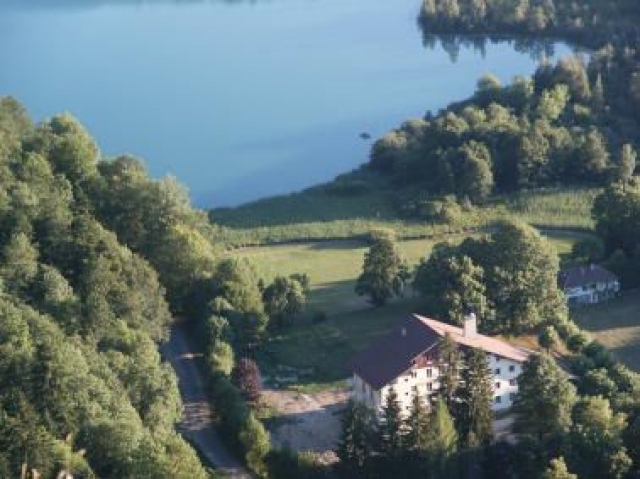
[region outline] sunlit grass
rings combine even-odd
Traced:
[[[307,313],[298,318],[294,326],[276,332],[261,351],[261,365],[266,375],[271,378],[296,376],[288,385],[310,391],[331,387],[348,375],[344,365],[352,355],[366,347],[389,331],[397,321],[401,321],[410,314],[421,311],[421,300],[408,291],[405,297],[396,299],[383,308],[374,308],[354,292],[355,281],[360,272],[367,247],[364,243],[356,241],[332,241],[300,244],[254,247],[233,251],[233,255],[244,256],[254,263],[262,276],[268,281],[278,274],[286,275],[302,271],[310,276],[312,289],[309,299]],[[415,267],[423,257],[428,255],[437,240],[401,240],[398,245],[410,266]],[[560,251],[567,252],[579,237],[563,233],[548,238]],[[324,311],[328,318],[322,322],[314,322],[314,313]],[[460,242],[465,235],[455,235],[447,240]]]
[[[399,218],[392,206],[390,193],[384,190],[353,197],[343,197],[328,194],[319,189],[255,202],[232,209],[214,210],[211,214],[213,221],[220,225],[216,241],[234,246],[268,244],[331,239],[346,239],[363,238],[373,229],[382,227],[392,229],[401,237],[407,239],[443,236],[487,227],[502,219],[519,219],[534,225],[555,228],[592,230],[591,206],[598,189],[571,189],[559,190],[551,189],[520,193],[516,195],[496,198],[489,204],[466,212],[454,224],[441,224]]]

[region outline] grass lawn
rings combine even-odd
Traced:
[[[599,304],[577,308],[573,312],[573,316],[581,327],[590,333],[613,353],[616,358],[634,370],[640,372],[640,289],[630,292],[626,292],[623,297]]]
[[[354,293],[354,283],[359,274],[367,247],[361,242],[349,240],[246,248],[232,253],[247,258],[256,265],[261,275],[269,281],[277,274],[285,275],[297,272],[304,272],[310,275],[312,289],[309,299],[307,313],[298,318],[297,323],[272,337],[263,349],[260,360],[264,374],[270,379],[279,378],[278,383],[309,391],[331,387],[348,375],[343,364],[355,353],[361,350],[389,331],[396,322],[415,312],[420,312],[420,299],[412,297],[411,291],[405,298],[396,299],[383,308],[373,308]],[[432,240],[408,240],[399,242],[399,247],[412,268],[428,254],[436,241]],[[560,252],[567,253],[578,237],[564,233],[557,235],[549,238]],[[327,320],[318,323],[313,321],[313,313],[323,310],[327,315]],[[449,238],[450,241],[461,241],[465,236],[457,235]]]
[[[321,186],[290,195],[264,199],[233,208],[216,209],[210,212],[210,217],[215,224],[222,227],[215,230],[214,240],[223,244],[239,246],[285,243],[293,241],[335,240],[363,237],[373,229],[382,227],[395,230],[399,236],[406,239],[431,237],[489,227],[499,220],[516,218],[531,224],[543,227],[590,230],[594,227],[590,212],[594,197],[599,191],[595,189],[545,189],[522,192],[514,195],[498,196],[485,205],[467,211],[452,223],[444,224],[401,217],[393,206],[394,192],[386,185],[357,196],[341,196],[332,194]]]

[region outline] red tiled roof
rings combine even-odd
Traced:
[[[575,266],[562,271],[560,276],[563,289],[579,287],[595,283],[616,281],[619,279],[616,275],[602,267],[597,265],[592,265],[588,266]]]
[[[349,369],[370,385],[373,389],[378,390],[411,368],[415,359],[438,345],[447,332],[457,344],[468,347],[478,348],[499,356],[521,362],[525,361],[530,356],[528,352],[496,339],[476,333],[471,337],[465,337],[463,329],[417,315],[412,315],[395,328],[390,334],[382,338],[372,346],[353,357],[348,363]]]

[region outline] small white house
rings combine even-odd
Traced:
[[[617,276],[611,272],[600,266],[594,264],[587,266],[576,266],[562,271],[560,275],[560,284],[569,305],[588,304],[593,304],[610,299],[618,295],[621,288],[619,280]]]
[[[439,390],[438,348],[447,333],[461,349],[476,348],[485,351],[494,380],[494,411],[503,410],[511,406],[518,390],[517,379],[521,371],[522,364],[529,356],[529,352],[494,338],[477,333],[476,326],[476,318],[473,314],[466,317],[463,329],[418,315],[414,315],[373,346],[354,357],[349,364],[353,377],[353,396],[354,400],[365,404],[379,413],[389,391],[392,387],[397,394],[401,408],[405,413],[409,411],[415,389],[424,399]]]

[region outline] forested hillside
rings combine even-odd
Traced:
[[[192,448],[173,430],[182,410],[174,371],[161,361],[156,344],[166,338],[173,314],[182,311],[182,301],[192,282],[210,272],[213,264],[212,246],[202,236],[207,221],[190,207],[185,191],[172,180],[150,181],[142,165],[129,157],[101,162],[97,146],[80,124],[68,115],[60,115],[34,127],[21,105],[9,98],[0,99],[0,347],[0,477],[19,477],[21,469],[36,470],[43,478],[54,477],[63,469],[79,477],[164,477],[199,478],[208,477]]]
[[[479,80],[476,94],[468,100],[451,106],[437,115],[407,122],[377,141],[371,150],[371,160],[367,167],[381,174],[398,187],[415,189],[413,208],[419,210],[419,200],[450,193],[460,199],[483,202],[493,195],[519,190],[553,186],[585,185],[600,186],[634,173],[630,164],[638,138],[638,108],[640,97],[633,94],[633,62],[629,59],[621,60],[617,49],[596,52],[589,63],[578,56],[567,57],[555,64],[543,63],[531,79],[517,78],[509,86],[502,86],[496,78],[487,76]],[[629,91],[629,96],[621,96],[619,91]],[[404,208],[411,213],[411,203]]]

